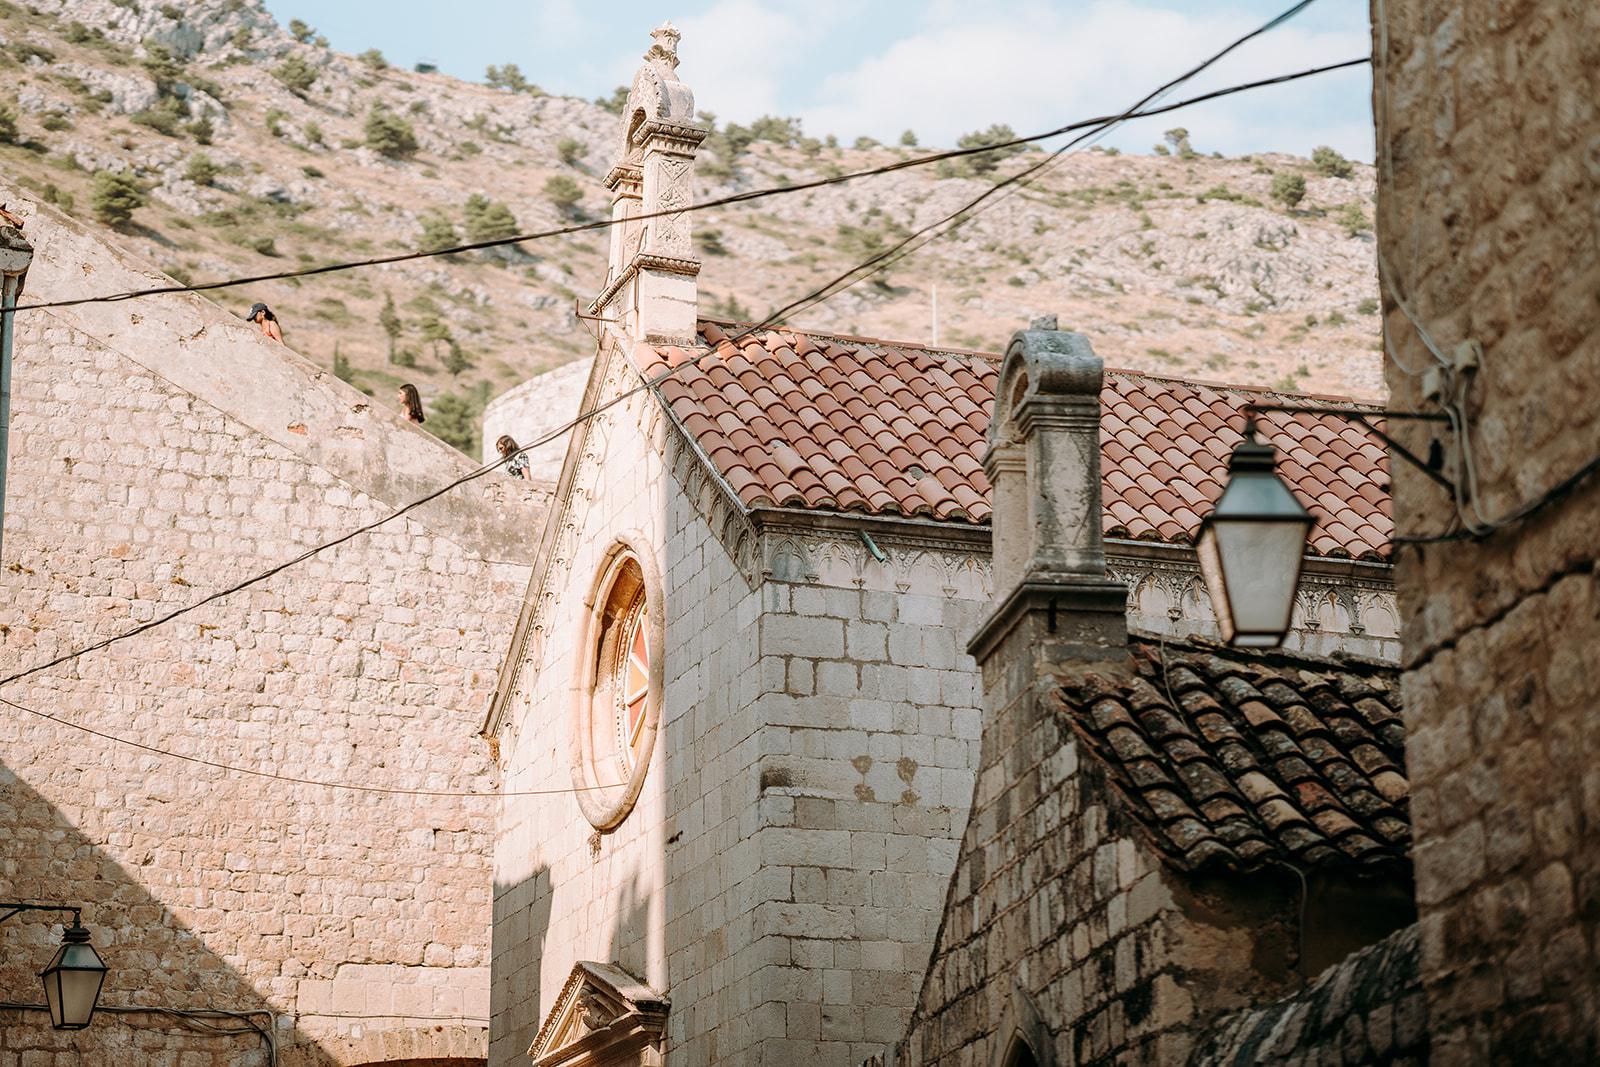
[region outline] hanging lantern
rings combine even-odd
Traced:
[[[41,974],[54,1030],[80,1030],[89,1026],[108,969],[90,943],[89,931],[79,921],[64,931],[62,944],[47,968]]]
[[[1212,514],[1203,521],[1197,546],[1200,567],[1225,641],[1233,647],[1266,648],[1279,646],[1288,630],[1307,538],[1314,519],[1274,470],[1275,448],[1255,441],[1254,419],[1247,423],[1244,440],[1234,449],[1229,466],[1229,480]]]

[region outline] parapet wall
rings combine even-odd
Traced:
[[[110,970],[103,1005],[242,1012],[274,1034],[284,1063],[347,1064],[353,1049],[416,1046],[421,1033],[453,1034],[451,1049],[486,1051],[494,768],[478,732],[529,573],[544,495],[503,478],[482,480],[258,584],[142,634],[6,686],[0,744],[0,898],[78,904]],[[0,676],[36,664],[153,619],[361,525],[473,468],[472,462],[201,298],[186,295],[19,314],[0,596]],[[209,1022],[241,1034],[209,1036],[168,1015],[104,1013],[78,1035],[55,1033],[38,1010],[0,1010],[0,1063],[108,1064],[266,1065],[265,1040],[238,1017]],[[56,213],[6,193],[37,251],[23,303],[147,286],[167,281]],[[48,923],[20,917],[0,926],[0,1001],[41,1001],[37,977],[59,937]]]

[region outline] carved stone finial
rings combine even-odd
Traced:
[[[645,60],[667,70],[675,70],[680,63],[676,48],[682,35],[669,20],[651,32],[655,42],[644,56]]]

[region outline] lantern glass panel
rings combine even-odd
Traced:
[[[41,974],[54,1028],[60,1030],[83,1029],[89,1025],[107,969],[90,944],[70,941],[61,946],[51,963]]]
[[[1306,524],[1292,519],[1276,521],[1212,519],[1203,538],[1200,555],[1207,585],[1217,606],[1224,639],[1237,647],[1275,647],[1289,627],[1304,549]]]

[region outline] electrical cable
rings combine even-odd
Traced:
[[[1188,71],[1153,90],[1120,115],[1101,121],[1100,126],[1056,149],[1046,159],[998,183],[951,214],[907,236],[903,240],[742,330],[739,334],[676,365],[559,426],[536,441],[456,479],[445,486],[382,517],[257,574],[139,626],[0,679],[0,687],[130,638],[273,576],[329,548],[337,547],[509,462],[514,457],[550,441],[612,407],[710,356],[724,344],[734,344],[779,322],[790,313],[819,302],[888,265],[891,256],[897,261],[916,249],[894,256],[919,237],[931,234],[928,242],[961,226],[985,201],[1054,163],[1074,146],[1136,116],[1146,104],[1200,73],[1248,41],[1285,22],[1316,1],[1301,0],[1280,15],[1239,38]],[[342,785],[301,779],[222,764],[167,751],[101,732],[0,697],[0,703],[90,734],[155,753],[221,769],[300,784],[385,793],[438,796],[477,796],[497,794],[449,793]],[[543,795],[576,791],[562,789],[497,795]],[[956,223],[946,230],[938,229],[951,221]]]
[[[504,465],[514,457],[551,442],[587,420],[647,389],[653,390],[662,380],[698,363],[714,350],[708,350],[664,371],[660,376],[626,391],[544,434],[532,443],[460,477],[378,519],[314,547],[242,581],[127,630],[0,679],[1,687],[158,627],[200,607],[257,584],[321,553],[367,533]],[[894,256],[913,241],[950,222],[960,219],[956,226],[932,235],[929,241],[954,230],[967,219],[962,218],[998,193],[1015,185],[1054,162],[1066,151],[1089,136],[1133,117],[1142,117],[1139,109],[1154,98],[1200,73],[1236,48],[1309,6],[1314,0],[1302,0],[1293,8],[1236,41],[1184,74],[1155,90],[1119,116],[1097,121],[1101,126],[1057,149],[1042,162],[992,186],[954,212],[914,233],[800,298],[772,312],[761,322],[750,326],[725,342],[736,345],[744,339],[884,268],[905,256]],[[192,291],[188,289],[170,289],[29,306],[39,308],[103,300],[119,300],[162,292]],[[464,247],[481,247],[494,243],[514,243],[509,240]]]
[[[276,1013],[268,1009],[242,1010],[212,1009],[179,1009],[159,1006],[97,1005],[94,1011],[117,1015],[153,1014],[175,1018],[184,1028],[209,1036],[241,1036],[253,1034],[260,1036],[267,1047],[267,1067],[275,1067],[278,1061],[276,1041],[271,1031],[276,1022]],[[7,1001],[0,1003],[0,1010],[49,1012],[49,1005]],[[225,1028],[213,1026],[206,1019],[235,1018],[246,1025],[241,1028]],[[267,1015],[269,1024],[264,1028],[251,1017],[257,1015]]]
[[[166,750],[92,728],[22,704],[0,696],[0,704],[103,739],[157,755],[225,771],[280,781],[290,784],[315,786],[371,793],[434,797],[479,797],[484,798],[567,794],[582,791],[601,791],[610,787],[602,786],[523,791],[485,792],[415,790],[321,781],[294,777],[215,761]]]
[[[1171,104],[1116,116],[1077,121],[1048,132],[974,148],[949,150],[860,171],[779,187],[748,191],[671,210],[642,214],[620,220],[611,218],[510,237],[458,245],[440,249],[412,252],[198,284],[165,286],[98,296],[20,305],[12,310],[18,312],[114,302],[151,296],[195,293],[409,261],[532,242],[608,228],[620,222],[639,222],[659,217],[674,216],[805,191],[1049,139],[1084,128],[1162,114],[1234,94],[1370,63],[1370,58],[1364,57],[1220,89]]]

